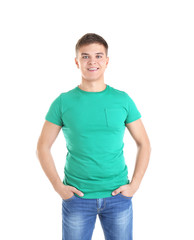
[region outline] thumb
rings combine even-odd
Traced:
[[[75,188],[71,189],[73,190],[73,192],[80,196],[84,196],[84,194],[82,192]]]
[[[120,189],[119,188],[115,190],[112,192],[112,195],[118,195],[116,194],[120,193]]]

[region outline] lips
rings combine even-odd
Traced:
[[[89,71],[94,72],[92,71],[96,71],[100,68],[88,68]]]

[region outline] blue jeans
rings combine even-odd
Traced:
[[[93,199],[86,199],[78,197],[74,194],[71,198],[67,199],[62,199],[62,240],[91,240],[96,221],[96,217],[98,214],[105,238],[105,240],[133,240],[133,216],[132,197],[126,197],[120,193],[115,196],[105,198]]]

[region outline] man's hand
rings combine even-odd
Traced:
[[[131,182],[131,183],[124,185],[121,186],[117,189],[112,192],[112,195],[116,195],[120,193],[125,196],[130,197],[132,197],[135,193],[137,190],[139,186],[138,185]]]
[[[83,193],[74,187],[67,185],[63,185],[65,184],[61,183],[59,184],[55,187],[55,191],[61,196],[61,198],[65,200],[72,197],[74,194],[75,193],[80,196],[83,197],[82,193],[83,195]]]

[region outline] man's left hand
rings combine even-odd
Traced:
[[[113,194],[114,196],[120,193],[125,196],[130,197],[132,197],[134,195],[138,188],[138,186],[131,183],[124,185],[121,186],[117,189],[112,192],[112,196]]]

